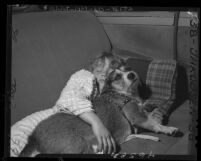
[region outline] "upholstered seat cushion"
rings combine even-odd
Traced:
[[[12,25],[15,38],[12,43],[12,80],[16,79],[16,94],[15,92],[12,98],[11,119],[11,125],[17,121],[34,112],[49,108],[53,106],[58,98],[61,91],[72,73],[87,66],[91,57],[102,51],[110,51],[111,48],[109,40],[102,26],[93,14],[89,12],[56,11],[54,12],[34,12],[18,14],[12,16]]]

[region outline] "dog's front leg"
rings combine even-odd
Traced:
[[[147,122],[149,122],[146,124],[150,124],[153,129],[154,132],[159,133],[163,133],[167,135],[174,135],[179,132],[179,129],[175,127],[167,126],[162,125],[160,124],[153,118],[151,112],[149,116],[148,114],[148,118]]]

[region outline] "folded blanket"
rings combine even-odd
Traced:
[[[144,108],[148,111],[152,111],[153,109],[153,107],[159,107],[160,113],[161,111],[163,115],[168,115],[168,111],[173,103],[175,98],[176,84],[176,75],[177,77],[176,71],[176,67],[177,65],[175,60],[153,60],[150,64],[148,68],[147,76],[146,81],[147,86],[150,88],[151,92],[151,97],[144,102],[146,103],[144,104],[149,105]]]

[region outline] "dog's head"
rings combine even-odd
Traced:
[[[140,84],[140,80],[138,74],[136,72],[132,71],[130,67],[123,66],[119,69],[117,69],[112,72],[111,72],[106,81],[106,86],[105,84],[104,90],[111,90],[115,91],[119,93],[121,93],[132,96],[138,96],[138,87]]]

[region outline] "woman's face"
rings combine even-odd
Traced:
[[[105,79],[109,73],[110,73],[114,70],[110,68],[110,66],[111,60],[110,60],[106,58],[104,61],[100,61],[98,62],[96,67],[93,72],[96,77],[99,81],[105,81]]]

